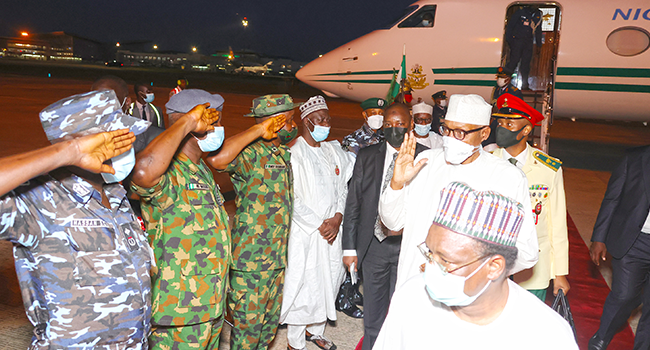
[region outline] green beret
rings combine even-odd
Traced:
[[[376,108],[382,109],[386,107],[386,102],[384,99],[378,98],[369,98],[361,103],[361,108],[364,110]]]

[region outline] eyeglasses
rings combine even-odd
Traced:
[[[469,134],[476,132],[485,128],[485,126],[470,130],[454,129],[449,128],[445,124],[441,124],[439,130],[440,132],[443,136],[447,136],[453,133],[454,138],[461,141]]]
[[[486,256],[485,255],[478,258],[467,263],[451,269],[443,265],[433,258],[433,254],[426,245],[426,242],[423,242],[417,246],[420,251],[430,264],[434,264],[434,263],[438,265],[444,274],[450,274],[454,272],[470,265],[484,259]]]

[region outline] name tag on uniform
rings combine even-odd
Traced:
[[[265,169],[286,169],[286,166],[281,164],[266,164],[265,167]]]
[[[186,185],[186,188],[189,190],[208,190],[211,188],[207,185],[203,184],[200,184],[190,183]]]
[[[70,224],[71,227],[82,228],[92,228],[105,227],[109,227],[109,226],[105,221],[98,219],[73,219]]]

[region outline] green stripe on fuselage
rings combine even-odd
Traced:
[[[568,76],[586,76],[609,77],[639,77],[650,78],[650,69],[636,68],[605,68],[583,67],[558,67],[557,71],[557,75]]]
[[[555,88],[559,90],[572,90],[595,91],[618,92],[627,92],[646,93],[650,93],[650,86],[648,85],[613,84],[591,83],[559,82],[555,83]]]
[[[495,80],[461,80],[439,79],[435,79],[434,82],[435,85],[440,85],[463,86],[489,86],[491,87],[496,85]]]
[[[393,74],[393,70],[385,70],[381,71],[370,71],[348,72],[342,73],[344,72],[338,73],[330,73],[316,74],[312,76],[337,76],[358,75],[378,75],[389,74]]]
[[[375,80],[369,79],[365,80],[314,80],[314,82],[329,82],[350,83],[354,83],[373,84],[390,84],[392,80],[385,80],[377,79]]]
[[[432,70],[434,74],[496,74],[497,67],[471,67],[467,68],[433,68]]]

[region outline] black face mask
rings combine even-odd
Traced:
[[[386,140],[391,146],[395,148],[399,148],[404,140],[404,137],[408,129],[404,127],[391,127],[389,128],[383,128],[384,135]]]
[[[510,147],[518,143],[522,140],[517,138],[518,134],[526,127],[524,125],[520,130],[516,131],[511,131],[499,125],[496,129],[495,139],[496,137],[496,143],[499,147],[506,148]]]

